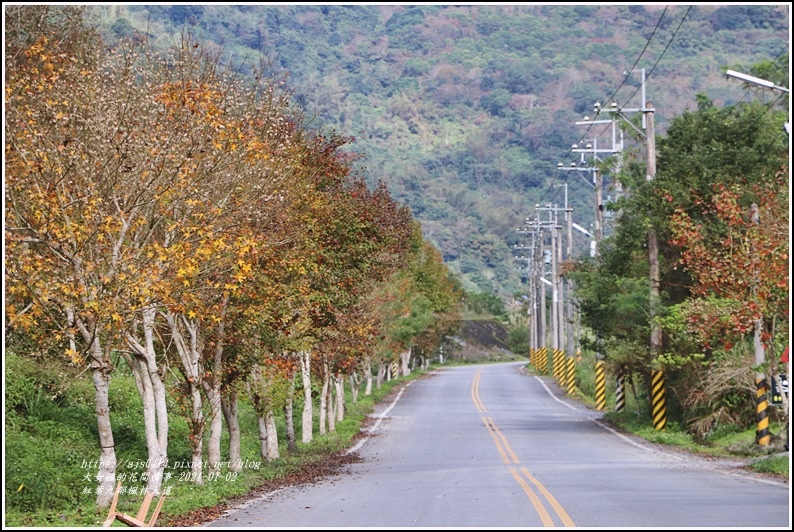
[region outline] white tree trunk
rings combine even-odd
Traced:
[[[335,432],[335,423],[336,419],[334,391],[334,376],[329,373],[325,378],[327,382],[326,390],[327,398],[327,415],[329,432]]]
[[[372,362],[371,357],[367,356],[364,362],[363,371],[365,378],[366,382],[364,395],[367,396],[371,395],[372,391],[372,385],[373,381],[372,376]]]
[[[65,313],[66,313],[68,329],[66,335],[68,339],[70,348],[72,352],[77,353],[77,346],[74,333],[74,329],[76,325],[75,316],[73,307],[67,307]]]
[[[198,386],[189,382],[189,389],[191,398],[192,418],[190,426],[191,466],[191,480],[197,484],[203,484],[203,439],[204,429],[203,406],[203,400]]]
[[[289,452],[293,452],[297,451],[297,445],[295,435],[293,412],[293,406],[295,386],[295,375],[293,374],[290,379],[286,401],[284,406],[285,422],[285,436],[287,444],[287,449]]]
[[[205,392],[209,405],[210,426],[208,444],[208,472],[217,473],[220,471],[220,463],[221,459],[220,446],[222,432],[221,393],[219,384],[210,384],[204,381]]]
[[[307,443],[311,442],[313,438],[312,427],[313,418],[311,390],[311,378],[310,367],[311,353],[307,350],[299,353],[300,366],[304,395],[304,401],[302,415],[302,443]]]
[[[345,409],[344,396],[344,377],[340,375],[335,377],[336,397],[335,401],[336,411],[336,421],[340,421],[344,420]]]
[[[356,371],[349,376],[350,385],[351,389],[351,399],[352,403],[356,403],[357,401],[360,388],[360,384],[361,380],[359,375]]]
[[[204,424],[203,401],[201,393],[201,386],[204,371],[201,355],[204,348],[198,333],[198,325],[195,321],[189,320],[183,315],[178,315],[168,312],[163,312],[162,316],[166,319],[171,331],[171,339],[181,363],[183,376],[185,377],[191,404],[191,412],[188,420],[191,451],[191,482],[198,484],[203,484],[203,446]]]
[[[264,413],[265,406],[264,405],[263,388],[261,373],[261,367],[257,364],[253,364],[249,375],[251,379],[246,382],[248,394],[251,399],[256,414],[258,427],[260,446],[260,455],[263,461],[267,462],[267,440],[268,436]]]
[[[277,430],[276,419],[272,408],[267,411],[265,418],[265,422],[267,435],[266,446],[266,456],[268,461],[276,460],[280,457]]]
[[[319,432],[321,435],[327,433],[326,426],[326,421],[329,410],[329,398],[332,403],[332,398],[330,398],[329,378],[330,380],[328,364],[323,361],[322,374],[322,384],[320,397],[319,414]]]
[[[154,345],[154,329],[156,309],[153,305],[142,310],[142,342],[131,334],[127,334],[127,342],[134,354],[135,358],[130,357],[131,367],[136,374],[136,382],[141,393],[143,406],[144,428],[148,451],[147,472],[147,492],[157,494],[161,492],[164,470],[167,462],[168,420],[165,389],[157,367]]]
[[[166,390],[156,363],[156,355],[154,347],[154,324],[156,313],[155,308],[145,312],[145,335],[147,351],[147,371],[152,384],[152,388],[157,427],[157,434],[156,459],[149,468],[149,481],[146,489],[151,493],[160,494],[164,470],[168,460],[167,452],[168,438],[168,418],[166,394]]]
[[[104,352],[99,337],[94,334],[94,327],[89,327],[82,321],[78,319],[73,321],[89,348],[90,361],[89,366],[92,373],[92,379],[95,390],[95,410],[97,421],[100,449],[100,454],[97,475],[98,488],[97,493],[96,505],[102,508],[110,506],[115,489],[117,460],[115,452],[115,447],[110,418],[109,391],[110,376],[113,368],[109,353]]]
[[[236,390],[231,386],[226,396],[222,395],[221,400],[221,404],[229,435],[229,472],[239,472],[242,468],[240,431],[238,413],[238,400]]]
[[[91,347],[94,359],[91,363],[92,377],[95,390],[95,409],[97,420],[100,448],[99,466],[97,474],[98,488],[96,505],[103,508],[110,505],[115,488],[117,459],[115,453],[115,447],[109,413],[109,388],[111,365],[103,362],[102,351],[98,339],[94,338]]]
[[[221,440],[223,424],[222,413],[222,395],[221,384],[223,373],[223,355],[225,331],[225,310],[229,298],[227,294],[224,298],[222,315],[217,327],[217,341],[214,349],[212,375],[209,383],[205,378],[202,382],[209,403],[210,415],[210,431],[208,443],[208,472],[216,473],[220,472],[221,454]]]
[[[410,348],[400,353],[400,357],[402,373],[402,376],[408,376],[410,373],[409,364],[411,357],[411,350]]]
[[[260,441],[260,454],[263,460],[267,462],[279,458],[278,443],[278,437],[272,403],[268,395],[268,390],[271,385],[270,380],[266,381],[262,376],[261,367],[258,365],[254,365],[251,370],[251,381],[248,387],[249,394],[256,410]]]
[[[376,383],[377,388],[381,387],[383,383],[387,369],[387,363],[381,362],[378,366],[378,370],[377,374]]]
[[[257,420],[259,433],[260,449],[260,455],[263,461],[268,462],[268,436],[267,425],[264,417],[260,415],[257,415]]]

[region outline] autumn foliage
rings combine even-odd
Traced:
[[[688,318],[692,329],[707,347],[722,343],[727,349],[744,335],[752,333],[754,320],[775,317],[787,320],[789,303],[789,203],[787,193],[787,172],[781,170],[770,183],[756,185],[753,189],[753,204],[748,204],[745,193],[738,188],[715,184],[713,197],[707,202],[700,202],[700,214],[710,216],[714,222],[708,226],[697,223],[682,209],[675,210],[671,225],[673,233],[672,243],[681,248],[680,264],[690,272],[695,282],[691,289],[694,297],[688,307]],[[764,335],[764,341],[769,342],[769,327]]]
[[[384,315],[371,295],[379,285],[410,266],[417,233],[408,208],[396,204],[383,184],[370,189],[356,168],[358,158],[347,149],[355,140],[332,132],[310,131],[282,80],[265,74],[264,67],[249,79],[221,62],[221,51],[206,48],[186,34],[169,52],[150,51],[144,42],[126,41],[116,50],[104,50],[98,37],[86,26],[80,7],[20,6],[9,11],[10,39],[7,48],[5,173],[6,329],[18,348],[44,350],[91,369],[97,391],[97,414],[106,480],[103,489],[112,487],[115,463],[107,390],[114,363],[111,352],[119,352],[133,371],[141,393],[149,458],[167,457],[169,396],[188,420],[195,463],[201,464],[202,440],[208,427],[211,468],[220,458],[221,409],[233,435],[237,398],[254,374],[259,405],[276,400],[275,381],[295,379],[297,353],[311,354],[335,375],[352,375],[371,362]],[[163,470],[150,470],[149,490],[158,491]],[[452,312],[457,303],[448,297],[436,313]],[[96,502],[107,505],[109,494],[102,492]],[[445,271],[439,256],[434,255],[435,268]],[[319,365],[314,365],[315,378],[322,378]]]

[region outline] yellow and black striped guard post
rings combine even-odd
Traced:
[[[564,353],[558,349],[554,349],[552,359],[553,357],[553,374],[556,379],[560,385],[565,385],[565,364]]]
[[[767,390],[767,382],[765,377],[756,377],[756,416],[757,420],[756,443],[763,446],[769,445],[770,441],[768,411]]]
[[[596,409],[600,411],[605,410],[606,400],[605,370],[605,364],[603,360],[596,360]]]
[[[665,388],[663,370],[652,370],[651,388],[652,394],[652,416],[654,428],[659,431],[663,431],[666,426],[666,411]]]
[[[575,360],[572,356],[570,357],[566,357],[566,375],[567,395],[574,395],[576,386],[575,385]]]
[[[621,367],[618,371],[618,373],[616,380],[615,411],[620,412],[625,409],[625,384],[627,371],[625,367]]]

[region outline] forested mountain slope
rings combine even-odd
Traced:
[[[109,38],[131,37],[142,31],[155,46],[168,46],[187,28],[203,41],[218,43],[232,62],[268,60],[274,72],[289,73],[288,83],[315,126],[356,138],[350,147],[364,156],[362,169],[371,184],[383,178],[395,198],[409,205],[428,239],[438,247],[450,268],[461,275],[467,290],[497,292],[506,299],[522,288],[512,247],[523,242],[516,230],[538,203],[564,205],[562,184],[566,184],[576,223],[586,227],[594,220],[593,187],[575,172],[558,172],[558,162],[574,160],[570,145],[582,139],[583,128],[574,123],[592,112],[594,102],[613,98],[640,108],[640,72],[645,69],[647,97],[656,107],[657,136],[663,134],[667,119],[697,105],[697,93],[703,93],[718,106],[734,104],[747,96],[739,81],[724,78],[725,68],[741,69],[757,62],[773,60],[789,48],[790,13],[788,5],[563,5],[523,4],[501,5],[392,5],[370,4],[330,5],[114,5],[95,7]],[[587,250],[583,236],[576,241],[576,254]]]

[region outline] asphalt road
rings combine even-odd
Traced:
[[[551,378],[526,375],[522,362],[444,368],[405,386],[395,398],[378,406],[370,431],[350,452],[358,453],[363,461],[347,466],[344,472],[315,484],[282,489],[251,500],[205,526],[231,528],[256,527],[279,528],[538,528],[542,527],[637,528],[710,528],[791,529],[791,492],[787,483],[747,474],[731,462],[710,460],[668,450],[615,432],[600,421],[601,414],[565,397]]]

